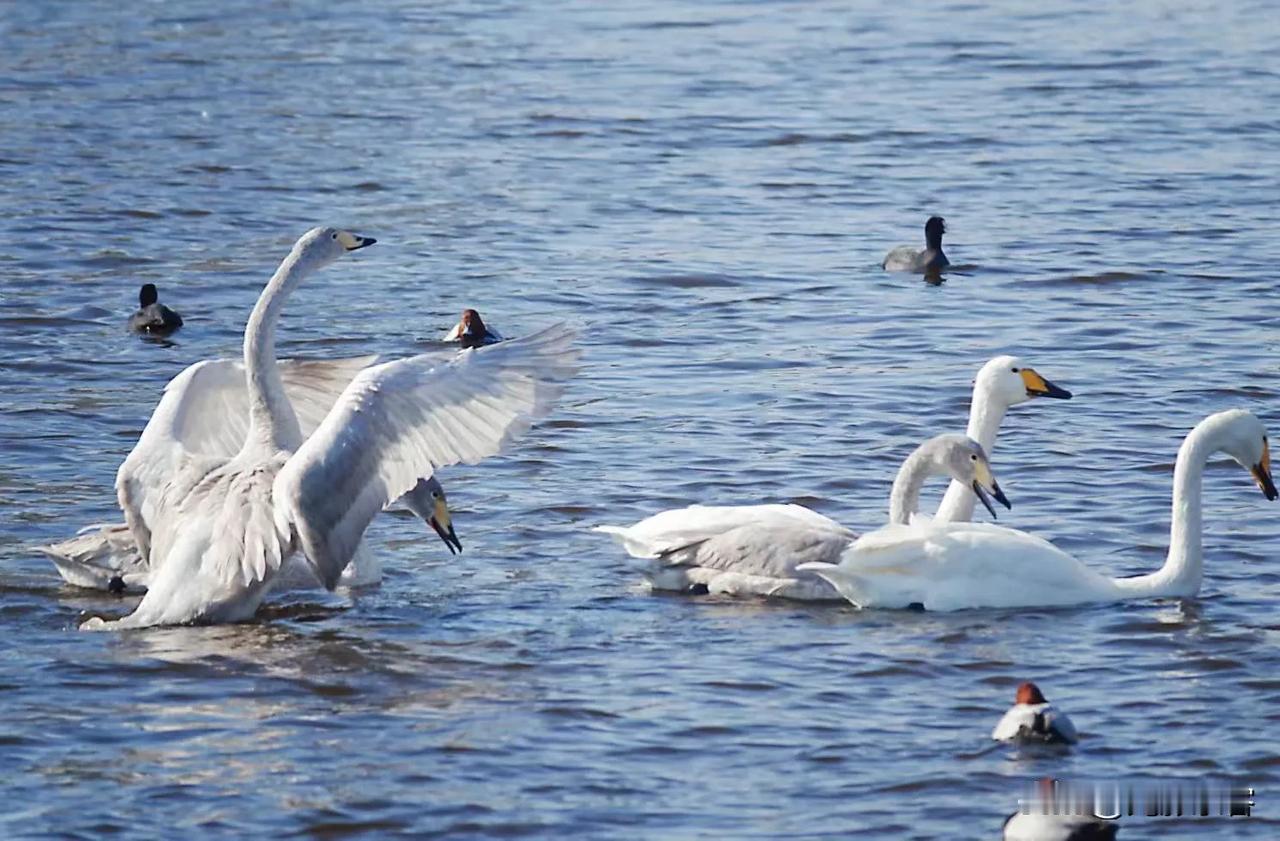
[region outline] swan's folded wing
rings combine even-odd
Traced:
[[[558,324],[526,338],[451,355],[446,362],[438,356],[416,356],[368,368],[357,375],[315,433],[293,454],[276,479],[273,492],[279,514],[296,530],[304,554],[326,586],[332,586],[350,558],[367,525],[377,513],[439,467],[462,462],[472,463],[494,454],[527,429],[533,420],[549,412],[567,380],[576,371],[575,330]]]
[[[118,470],[116,484],[118,500],[144,560],[150,559],[150,522],[154,522],[158,511],[172,495],[163,491],[192,459],[227,460],[240,451],[248,431],[249,405],[243,362],[231,359],[204,360],[188,367],[167,384],[161,399],[132,451]],[[279,363],[281,377],[304,436],[315,430],[357,372],[375,362],[375,355],[331,360],[286,360]]]
[[[661,562],[671,565],[691,565],[743,575],[774,579],[796,578],[798,565],[813,562],[834,563],[840,559],[841,554],[854,540],[848,531],[813,527],[794,521],[779,521],[771,523],[740,526],[683,549],[661,555]]]

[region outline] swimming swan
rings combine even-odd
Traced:
[[[476,347],[496,343],[504,339],[496,330],[486,326],[478,312],[474,309],[465,309],[461,315],[460,322],[444,334],[441,340],[445,342],[459,342],[463,348]]]
[[[82,628],[131,628],[165,624],[236,621],[251,618],[289,556],[299,552],[325,586],[332,587],[350,561],[374,515],[443,465],[475,461],[497,452],[551,408],[574,369],[573,331],[559,324],[522,339],[483,350],[463,351],[442,364],[438,355],[415,356],[359,370],[313,433],[304,439],[274,355],[275,325],[287,297],[306,275],[375,240],[331,228],[315,228],[298,240],[264,289],[245,327],[244,364],[250,404],[248,435],[234,457],[210,456],[184,444],[184,427],[202,420],[186,416],[185,405],[171,404],[157,425],[148,424],[150,458],[117,480],[118,497],[137,545],[152,567],[149,587],[133,614],[113,622],[90,618]]]
[[[662,564],[652,571],[651,584],[661,590],[701,592],[710,578],[716,579],[721,593],[730,593],[729,582],[737,580],[733,592],[808,600],[840,600],[839,594],[821,578],[795,570],[798,564],[813,561],[835,562],[858,535],[830,518],[794,503],[738,506],[693,506],[662,511],[628,527],[600,526],[594,530],[614,535],[631,556],[644,559],[675,558],[679,550],[679,564]],[[1050,382],[1016,356],[996,356],[983,365],[974,381],[967,434],[990,454],[1007,409],[1038,397],[1069,399],[1072,394]],[[967,483],[953,482],[943,499],[935,518],[949,520],[971,520],[976,498]]]
[[[924,272],[937,272],[950,264],[942,249],[942,236],[946,232],[945,221],[942,217],[932,216],[927,221],[925,225],[926,248],[922,250],[908,245],[898,246],[889,251],[882,262],[882,268],[891,271]]]
[[[169,434],[177,435],[184,447],[211,457],[233,458],[245,444],[250,427],[250,402],[243,360],[217,359],[196,362],[171,380],[139,440],[118,471],[117,485],[160,481],[154,465],[165,463],[172,444]],[[96,524],[82,528],[72,539],[36,548],[50,558],[63,579],[74,586],[120,592],[141,592],[147,585],[151,572],[144,547],[139,547],[128,524]],[[278,368],[288,401],[294,411],[304,440],[315,431],[357,373],[378,361],[377,354],[346,358],[278,361]],[[430,525],[452,551],[462,551],[452,524],[443,487],[435,477],[423,479],[399,501]],[[361,543],[339,582],[350,587],[375,584],[382,578],[379,560]],[[289,577],[290,584],[307,585],[306,575]],[[440,354],[443,362],[451,355]]]
[[[128,330],[153,335],[168,335],[183,325],[183,320],[179,314],[158,302],[158,293],[155,285],[148,283],[142,286],[139,293],[140,309],[133,313],[128,322]]]
[[[930,610],[1057,606],[1116,601],[1133,598],[1192,597],[1200,590],[1203,569],[1201,491],[1203,470],[1210,456],[1221,451],[1249,469],[1268,501],[1278,498],[1269,468],[1269,447],[1264,427],[1252,413],[1232,409],[1206,417],[1188,435],[1180,448],[1174,470],[1170,548],[1163,568],[1151,574],[1115,579],[1098,573],[1046,541],[1027,533],[987,524],[916,522],[909,526],[891,525],[863,536],[842,557],[838,565],[818,563],[801,566],[826,578],[852,603],[860,607],[900,608],[916,604]]]
[[[809,576],[796,574],[797,567],[818,558],[836,558],[855,541],[853,533],[804,507],[790,505],[750,506],[767,510],[756,524],[745,525],[684,545],[676,543],[651,555],[641,554],[654,544],[645,538],[651,521],[662,529],[664,519],[674,520],[692,509],[665,511],[629,528],[599,526],[594,530],[615,535],[632,555],[653,560],[647,574],[653,589],[705,592],[734,595],[757,595],[812,600],[830,600],[833,588]],[[1005,505],[1009,504],[993,478],[983,447],[962,435],[939,435],[918,447],[903,464],[893,484],[890,499],[890,522],[906,523],[917,508],[922,485],[929,476],[947,475],[972,487],[994,517],[986,492]],[[740,515],[731,507],[715,513],[724,513],[731,519]],[[663,529],[666,535],[675,534],[675,529]],[[696,538],[696,529],[687,533]]]

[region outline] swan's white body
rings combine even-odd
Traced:
[[[1201,486],[1204,467],[1211,454],[1222,450],[1250,469],[1270,500],[1277,494],[1270,478],[1265,430],[1255,416],[1240,409],[1206,417],[1185,439],[1175,465],[1170,549],[1164,567],[1151,574],[1127,578],[1106,577],[1040,538],[1022,531],[975,523],[945,523],[919,518],[910,525],[891,525],[863,536],[844,553],[838,565],[814,564],[807,567],[832,583],[848,601],[862,608],[900,608],[919,605],[929,610],[947,611],[969,608],[1001,608],[1035,606],[1060,606],[1148,597],[1191,597],[1199,591],[1203,569]]]
[[[439,357],[418,356],[364,368],[354,376],[312,433],[304,437],[274,356],[274,328],[286,298],[305,275],[372,241],[339,230],[316,228],[300,238],[264,290],[245,327],[244,368],[249,404],[247,435],[235,456],[211,455],[189,446],[183,430],[208,421],[190,414],[184,401],[161,406],[117,478],[118,496],[138,548],[152,569],[147,592],[132,615],[116,621],[88,620],[84,628],[133,628],[162,624],[237,621],[251,617],[290,556],[300,552],[318,579],[331,588],[357,551],[371,517],[439,467],[461,461],[473,462],[496,452],[549,410],[573,368],[572,331],[560,326],[485,350],[461,352],[442,364]]]
[[[855,534],[824,516],[796,504],[735,507],[693,507],[664,511],[630,527],[600,526],[594,530],[614,535],[632,556],[653,561],[645,574],[654,590],[705,591],[713,594],[770,596],[806,600],[831,600],[839,594],[819,579],[796,571],[801,564],[837,559],[855,541]],[[906,523],[918,506],[920,491],[926,477],[936,475],[966,476],[954,462],[956,452],[972,447],[986,463],[981,447],[963,436],[945,435],[929,440],[908,457],[895,480],[890,500],[890,519]]]
[[[654,589],[679,592],[707,590],[714,593],[826,601],[840,601],[841,595],[821,577],[796,569],[802,564],[816,562],[836,563],[858,535],[832,519],[794,503],[739,506],[692,506],[660,512],[628,527],[600,526],[596,530],[614,535],[632,557],[657,560],[645,574]],[[1040,396],[1070,398],[1070,393],[1053,385],[1013,356],[997,356],[986,363],[975,378],[967,434],[990,454],[1007,408]],[[962,521],[971,519],[977,498],[967,484],[953,482],[939,508],[938,518]]]
[[[163,464],[172,434],[190,451],[228,460],[242,450],[249,431],[250,403],[243,361],[228,359],[214,359],[194,363],[171,380],[139,441],[118,472],[117,485],[131,488],[156,482],[154,463]],[[144,592],[150,579],[150,564],[128,524],[96,524],[83,528],[70,540],[38,548],[52,561],[66,583],[86,588],[130,592]],[[277,363],[288,402],[295,413],[303,439],[312,434],[358,372],[376,362],[376,355],[322,360],[284,360]],[[381,581],[381,564],[362,542],[339,580],[344,586],[366,586]],[[399,500],[428,521],[442,514],[447,528],[448,511],[437,512],[433,496],[444,491],[433,476],[422,481]],[[294,568],[275,586],[320,587],[305,563],[295,559]],[[441,354],[442,363],[452,355]]]

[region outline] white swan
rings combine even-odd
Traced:
[[[998,433],[1008,408],[1038,397],[1071,399],[1072,393],[1052,383],[1016,356],[1002,355],[993,358],[983,365],[976,375],[966,435],[981,444],[989,458],[993,455]],[[976,498],[968,485],[953,481],[949,487],[935,514],[935,519],[942,521],[968,521],[972,519]]]
[[[660,590],[701,592],[709,579],[717,579],[719,591],[807,600],[840,600],[836,590],[814,575],[796,572],[800,563],[821,561],[834,563],[858,535],[834,520],[797,504],[768,504],[740,506],[692,506],[662,511],[628,527],[600,526],[594,530],[614,535],[632,557],[667,560],[650,570],[650,584]],[[1015,356],[996,356],[983,365],[974,381],[967,434],[990,454],[1007,409],[1037,397],[1070,398],[1072,394],[1050,382]],[[948,520],[971,519],[976,498],[967,483],[952,482],[935,516]]]
[[[1098,807],[1098,793],[1096,789],[1086,792],[1067,784],[1060,785],[1053,778],[1040,781],[1036,794],[1023,803],[1021,810],[1008,816],[1002,828],[1002,841],[1115,841],[1119,828],[1118,823],[1101,819],[1092,811]]]
[[[891,525],[863,536],[843,555],[838,565],[816,563],[803,566],[827,579],[852,603],[861,607],[900,608],[918,604],[931,611],[991,607],[1057,606],[1153,597],[1192,597],[1200,590],[1203,569],[1201,493],[1202,475],[1209,456],[1222,451],[1249,469],[1268,500],[1278,498],[1269,468],[1269,447],[1262,423],[1248,411],[1232,410],[1208,416],[1188,434],[1178,454],[1174,472],[1170,548],[1164,566],[1153,574],[1113,579],[1096,572],[1039,537],[989,524],[916,522],[909,526]]]
[[[1047,700],[1035,683],[1025,682],[1019,686],[1016,692],[1014,705],[1005,713],[992,731],[992,740],[1007,742],[1023,742],[1057,744],[1070,744],[1078,741],[1077,732],[1070,718],[1064,713],[1055,709]]]
[[[264,289],[245,327],[244,363],[250,403],[248,435],[234,457],[210,456],[183,444],[183,424],[196,422],[177,404],[145,432],[151,457],[117,482],[118,494],[134,539],[152,568],[148,589],[132,615],[110,622],[91,618],[82,628],[129,628],[178,623],[236,621],[252,617],[288,557],[299,551],[325,586],[332,587],[357,550],[365,529],[375,514],[444,464],[476,461],[498,451],[550,409],[574,367],[573,331],[559,325],[485,350],[464,351],[441,363],[439,356],[416,356],[370,367],[357,373],[315,431],[304,439],[274,356],[275,326],[285,300],[306,274],[375,241],[331,228],[315,228],[299,239]]]
[[[927,220],[925,227],[926,248],[922,250],[908,245],[898,246],[889,251],[882,262],[882,268],[891,271],[924,272],[938,272],[950,264],[942,249],[942,237],[946,230],[943,217],[933,216]]]
[[[118,471],[117,486],[147,485],[161,481],[156,465],[166,465],[175,436],[183,448],[212,457],[230,459],[243,448],[250,428],[250,401],[243,360],[215,359],[194,363],[171,380],[138,441]],[[72,539],[36,548],[50,558],[63,579],[71,585],[120,593],[143,591],[149,578],[148,547],[138,545],[128,524],[97,524],[80,529]],[[296,416],[303,439],[314,432],[358,372],[378,361],[376,354],[357,357],[309,360],[283,360],[277,363],[286,396]],[[442,537],[451,552],[460,550],[443,488],[433,476],[418,483],[398,502],[416,513]],[[342,585],[363,586],[379,582],[382,570],[375,555],[361,544],[341,579]],[[288,577],[288,583],[295,586],[320,585],[304,573]],[[452,352],[441,353],[441,362],[451,357]]]
[[[151,575],[150,565],[143,557],[128,525],[123,523],[99,523],[83,527],[73,538],[54,544],[36,547],[52,561],[64,581],[74,586],[120,594],[145,592]],[[434,530],[452,553],[462,552],[462,546],[453,525],[445,491],[439,481],[433,476],[422,480],[396,502],[415,514]],[[377,584],[381,579],[381,565],[376,556],[362,543],[340,577],[339,584],[355,587]],[[320,586],[305,563],[295,557],[289,561],[300,573],[287,579],[291,586]]]
[[[696,542],[674,544],[652,555],[640,554],[654,544],[646,532],[652,520],[666,536],[675,533],[661,522],[663,518],[677,519],[690,509],[664,512],[629,528],[599,526],[595,530],[615,535],[631,553],[654,561],[646,574],[653,589],[704,592],[733,595],[759,595],[811,600],[831,599],[833,589],[810,576],[796,573],[797,567],[818,558],[837,558],[854,540],[852,533],[801,506],[751,506],[769,510],[757,525],[743,525],[700,540],[696,529],[688,532]],[[917,508],[922,484],[928,476],[946,475],[970,485],[994,516],[986,491],[1008,507],[1008,502],[996,484],[982,446],[962,435],[939,435],[918,447],[904,462],[894,482],[890,497],[890,522],[906,523]],[[731,520],[740,515],[729,507],[711,513],[723,513]]]

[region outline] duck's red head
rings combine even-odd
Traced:
[[[1025,682],[1018,687],[1015,700],[1017,704],[1026,704],[1030,705],[1047,703],[1045,698],[1037,686],[1031,682]]]
[[[460,321],[464,334],[475,334],[481,337],[485,334],[485,327],[480,315],[475,309],[467,309],[462,312]]]

